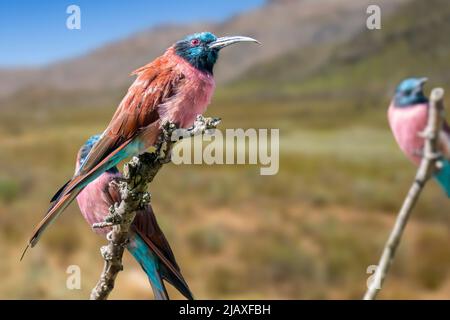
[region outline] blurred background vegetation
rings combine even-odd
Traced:
[[[190,31],[208,29],[219,34],[240,34],[252,36],[264,42],[261,48],[247,46],[240,51],[237,47],[223,52],[216,71],[220,82],[207,115],[222,117],[221,128],[280,128],[280,172],[274,176],[260,176],[258,166],[166,165],[151,185],[152,200],[157,217],[172,246],[186,279],[197,298],[326,299],[332,298],[357,299],[365,292],[368,266],[376,264],[384,242],[416,170],[398,150],[387,126],[386,111],[396,84],[407,76],[427,76],[431,80],[428,87],[439,86],[449,89],[450,77],[450,8],[447,0],[411,0],[379,1],[353,0],[275,0],[219,23],[164,26],[139,33],[83,56],[38,69],[26,70],[0,69],[0,158],[0,298],[53,298],[86,299],[103,266],[98,248],[106,241],[92,233],[74,205],[49,229],[39,244],[19,264],[19,257],[31,231],[47,208],[49,196],[73,173],[76,152],[87,137],[104,129],[131,80],[127,75],[134,68],[160,54],[165,47]],[[429,183],[415,210],[391,273],[379,298],[450,298],[449,201],[434,183]],[[124,271],[119,276],[111,298],[152,298],[152,293],[139,266],[127,254]],[[366,30],[366,10],[368,3],[382,7],[382,30]],[[66,268],[72,264],[80,265],[82,272],[82,289],[70,291],[66,287]],[[172,296],[181,297],[171,289]]]

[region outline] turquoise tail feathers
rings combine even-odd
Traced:
[[[450,198],[450,161],[446,159],[442,160],[443,166],[438,172],[437,171],[434,175],[435,178],[439,184],[444,190],[445,191],[447,196]]]
[[[130,243],[127,248],[133,256],[139,263],[146,273],[153,290],[154,295],[156,300],[169,300],[169,297],[162,279],[161,274],[159,259],[156,255],[149,250],[147,245],[143,239],[137,234],[131,234],[130,239]]]

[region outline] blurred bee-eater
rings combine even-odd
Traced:
[[[400,148],[403,152],[415,165],[419,165],[421,160],[421,151],[423,150],[424,140],[419,134],[427,127],[429,102],[423,91],[423,87],[427,80],[426,78],[410,78],[401,82],[397,88],[395,95],[388,110],[388,117],[389,123],[395,138]],[[443,166],[439,171],[435,173],[435,178],[450,198],[450,130],[448,125],[445,121],[442,132],[439,135],[439,141],[438,145],[443,157]]]
[[[164,54],[148,64],[133,72],[137,77],[120,104],[111,121],[97,142],[87,156],[86,160],[72,178],[52,198],[50,207],[44,218],[35,229],[27,247],[35,245],[46,228],[76,197],[88,184],[107,170],[126,158],[143,152],[154,145],[161,131],[161,126],[170,121],[182,128],[190,127],[197,116],[205,111],[209,103],[215,87],[213,76],[213,69],[221,49],[235,43],[244,42],[259,42],[249,37],[235,36],[218,38],[210,32],[203,32],[188,36],[168,48]]]
[[[129,243],[127,248],[141,266],[146,273],[153,290],[155,298],[161,300],[165,300],[169,299],[163,280],[167,281],[180,291],[187,299],[194,299],[181,273],[169,244],[159,226],[150,203],[146,208],[136,213],[136,217],[130,229]],[[103,222],[109,213],[109,208],[116,202],[120,202],[121,198],[117,185],[114,181],[123,177],[115,166],[110,168],[84,188],[77,197],[77,201],[81,212],[83,216],[90,226],[94,224]],[[95,143],[100,139],[100,135],[95,135],[88,139],[78,153],[76,167],[77,171],[86,159],[86,158]],[[96,228],[94,231],[101,234],[105,235],[111,230],[108,228]]]

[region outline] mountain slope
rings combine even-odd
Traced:
[[[296,50],[263,64],[253,67],[244,77],[232,83],[223,95],[229,99],[236,97],[247,97],[265,104],[281,103],[285,105],[291,104],[293,114],[298,115],[298,121],[304,118],[309,124],[314,117],[328,124],[339,123],[339,118],[346,118],[346,122],[360,121],[363,116],[371,124],[385,124],[385,109],[397,84],[405,77],[414,76],[428,76],[431,81],[430,86],[447,86],[450,80],[450,43],[447,38],[450,31],[450,8],[447,0],[434,0],[426,1],[416,0],[402,6],[390,17],[383,19],[382,29],[378,31],[365,30],[348,41],[335,45],[311,46],[302,51]]]
[[[301,50],[312,45],[340,42],[348,39],[364,27],[366,18],[365,9],[372,0],[272,0],[260,8],[238,15],[220,24],[202,23],[186,25],[175,25],[163,26],[138,33],[130,38],[112,43],[93,52],[78,58],[61,62],[42,69],[21,71],[9,70],[0,70],[0,98],[20,90],[27,90],[31,87],[41,87],[59,90],[102,90],[121,87],[129,84],[131,80],[127,75],[133,70],[151,60],[177,39],[195,31],[210,30],[219,35],[241,34],[255,37],[263,43],[263,47],[259,48],[249,45],[241,45],[238,50],[224,50],[216,71],[219,82],[236,78],[246,72],[250,66],[269,60],[294,49]],[[400,4],[410,0],[377,0],[383,9],[383,14],[389,14]]]
[[[399,10],[390,17],[383,20],[382,30],[378,31],[365,30],[348,41],[332,46],[315,46],[307,48],[306,51],[294,51],[261,65],[253,67],[239,82],[252,82],[255,89],[262,90],[279,90],[272,87],[273,82],[280,84],[285,92],[301,94],[324,93],[338,95],[363,89],[369,92],[373,92],[386,89],[396,84],[401,78],[413,75],[424,75],[437,82],[446,82],[450,80],[450,75],[448,71],[450,66],[450,43],[447,38],[450,31],[450,8],[446,0],[433,0],[425,1],[416,0],[402,6]]]

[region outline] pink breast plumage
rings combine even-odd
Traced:
[[[91,227],[95,223],[103,222],[109,212],[109,207],[113,204],[104,194],[104,187],[109,185],[109,183],[117,176],[113,174],[105,173],[99,177],[85,187],[81,193],[77,197],[77,201],[82,215]],[[110,228],[101,228],[99,229],[94,229],[95,232],[101,234],[105,234],[109,232]]]
[[[411,161],[418,165],[421,159],[419,152],[423,149],[424,139],[417,135],[426,127],[428,111],[428,106],[425,104],[420,104],[409,107],[398,108],[391,104],[388,111],[388,118],[391,129],[396,140],[400,148]]]
[[[181,127],[184,128],[190,127],[193,123],[198,115],[203,114],[210,102],[215,86],[215,82],[213,77],[210,73],[203,72],[195,68],[182,58],[177,56],[177,67],[179,72],[184,75],[183,83],[179,86],[177,94],[158,108],[158,110],[162,123],[169,121],[176,123]]]

